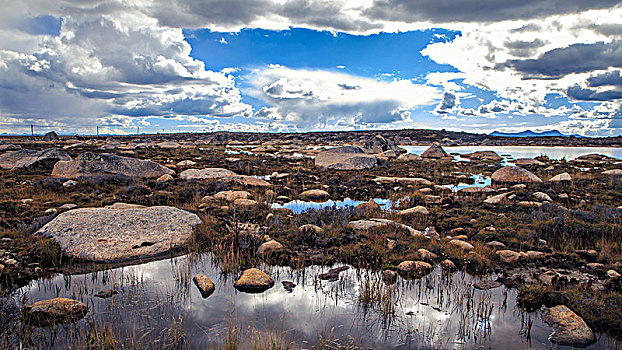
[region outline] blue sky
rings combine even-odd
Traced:
[[[497,130],[504,132],[558,130],[569,135],[614,136],[622,133],[622,25],[622,4],[609,0],[582,1],[566,0],[512,2],[460,0],[447,4],[433,0],[407,1],[355,0],[324,1],[316,0],[208,0],[197,2],[153,0],[148,7],[138,0],[102,0],[95,5],[87,2],[28,0],[8,3],[0,18],[0,133],[28,133],[32,124],[41,133],[51,130],[67,134],[100,132],[118,134],[135,132],[137,127],[143,132],[214,131],[296,131],[425,128],[488,133]]]

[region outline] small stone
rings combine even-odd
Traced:
[[[106,299],[104,298],[109,298],[118,293],[116,290],[112,289],[107,289],[99,291],[97,294],[93,295],[96,297]]]
[[[461,248],[462,249],[468,251],[470,251],[475,248],[469,243],[460,240],[454,239],[452,239],[449,243],[450,245]]]
[[[29,199],[29,198],[27,199],[23,199],[20,201],[22,204],[26,204],[34,202],[33,201],[33,199]]]
[[[264,272],[256,268],[250,268],[252,269],[245,270],[240,277],[234,284],[234,287],[238,290],[245,292],[252,293],[260,293],[274,286],[274,280],[268,275]]]
[[[215,286],[214,284],[209,277],[202,274],[198,274],[193,277],[193,281],[199,290],[203,298],[206,298],[212,294],[215,290]]]
[[[288,293],[292,293],[294,288],[297,287],[295,286],[297,285],[290,281],[283,281],[281,282],[283,286],[283,287]]]
[[[498,255],[502,262],[509,264],[511,264],[517,262],[520,258],[520,254],[517,252],[509,250],[500,250],[495,253]]]
[[[239,198],[234,200],[234,205],[244,207],[254,206],[258,204],[258,202],[254,200],[248,199]]]
[[[310,224],[306,224],[299,227],[299,232],[302,234],[311,234],[309,233],[322,234],[324,231],[324,229],[316,225]]]
[[[428,209],[422,206],[415,206],[415,207],[403,210],[398,212],[398,215],[402,216],[415,215],[429,215],[429,213]]]
[[[9,265],[13,266],[17,265],[17,261],[15,259],[11,258],[7,259],[3,262],[7,265]]]
[[[608,277],[612,279],[616,279],[620,278],[621,274],[616,271],[612,269],[611,269],[607,271],[607,273]]]
[[[164,174],[156,179],[157,182],[168,182],[173,180],[174,179],[172,175],[168,174]]]
[[[394,284],[397,280],[398,275],[395,271],[389,270],[384,270],[382,274],[383,281],[387,284],[390,285]]]
[[[63,205],[58,209],[64,210],[68,210],[73,209],[77,207],[77,205],[73,203],[68,203]]]
[[[314,190],[308,190],[301,193],[300,196],[302,199],[309,200],[325,200],[330,198],[330,194],[326,191],[317,189],[312,189]]]
[[[601,263],[588,263],[587,265],[590,269],[594,269],[596,270],[600,269],[604,269],[605,265]]]
[[[542,192],[535,192],[534,195],[535,198],[541,201],[545,201],[552,202],[552,201],[551,197],[547,194]]]
[[[71,187],[75,187],[73,186],[77,185],[77,181],[73,180],[68,180],[66,181],[62,184],[63,186],[68,188]]]
[[[432,267],[430,264],[422,261],[411,261],[407,260],[402,262],[397,266],[397,270],[404,273],[423,273],[431,271]]]
[[[457,269],[456,265],[450,260],[448,258],[440,263],[442,269],[447,272],[453,271]]]
[[[535,251],[529,251],[525,254],[527,254],[527,258],[531,260],[536,260],[544,258],[547,255],[543,252]]]
[[[275,240],[269,240],[269,241],[262,244],[260,246],[257,251],[257,254],[262,255],[267,254],[265,253],[270,253],[283,249],[283,245]]]
[[[274,218],[274,214],[272,213],[268,213],[266,216],[265,221],[268,222],[272,221]]]
[[[418,249],[418,253],[420,257],[422,260],[431,261],[435,260],[439,257],[437,255],[425,249],[421,248],[422,249]]]
[[[391,251],[393,251],[395,248],[397,244],[397,241],[392,239],[387,239],[387,248]]]
[[[488,242],[487,245],[494,249],[501,249],[506,247],[507,246],[503,243],[496,241],[490,241],[492,242]]]
[[[497,281],[487,280],[482,280],[473,284],[474,288],[481,290],[487,290],[491,289],[496,288],[502,285],[503,284]]]
[[[46,210],[45,209],[44,214],[49,215],[55,215],[57,213],[57,209],[53,208],[51,208]]]

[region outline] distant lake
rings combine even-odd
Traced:
[[[572,160],[582,155],[597,153],[620,159],[622,159],[622,148],[610,147],[566,147],[528,146],[443,146],[443,149],[448,153],[468,154],[477,151],[494,151],[500,155],[510,155],[514,158],[534,158],[543,155],[547,156],[551,159],[561,159]],[[429,148],[429,146],[399,146],[409,151],[407,152],[419,155]]]

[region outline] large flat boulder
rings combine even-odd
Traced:
[[[585,346],[595,342],[595,336],[593,332],[580,316],[579,316],[567,307],[563,305],[559,305],[554,307],[546,309],[542,312],[542,319],[553,328],[554,332],[550,337],[550,340],[554,343],[562,345],[579,346]]]
[[[157,178],[166,174],[173,175],[174,171],[150,160],[145,160],[129,157],[120,156],[113,154],[97,154],[89,152],[84,152],[72,161],[60,161],[56,163],[52,172],[52,176],[67,178],[76,178],[82,176],[115,175],[122,175],[134,177]]]
[[[505,183],[541,183],[542,181],[539,177],[527,170],[516,166],[504,166],[493,173],[491,177],[492,181],[496,182]]]
[[[495,162],[499,162],[503,160],[503,158],[493,151],[478,151],[468,154],[462,155],[462,157],[466,158],[472,161]]]
[[[49,148],[39,151],[26,149],[22,150],[8,152],[0,155],[0,167],[4,169],[10,169],[16,171],[50,171],[58,161],[71,161],[71,157],[64,151],[58,148]]]
[[[379,164],[379,159],[375,156],[371,154],[368,154],[358,147],[354,146],[343,146],[324,150],[318,153],[315,159],[315,167],[322,169],[349,170],[358,170],[372,168]]]
[[[167,252],[186,243],[191,237],[194,227],[202,222],[197,215],[180,209],[165,206],[145,207],[120,206],[104,208],[83,208],[71,210],[62,213],[39,230],[35,234],[54,239],[67,257],[98,262],[118,262],[156,256]]]

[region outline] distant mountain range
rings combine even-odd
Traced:
[[[546,131],[538,133],[530,130],[514,133],[507,133],[496,131],[492,132],[489,136],[512,137],[565,137],[569,135],[563,134],[557,130]]]

